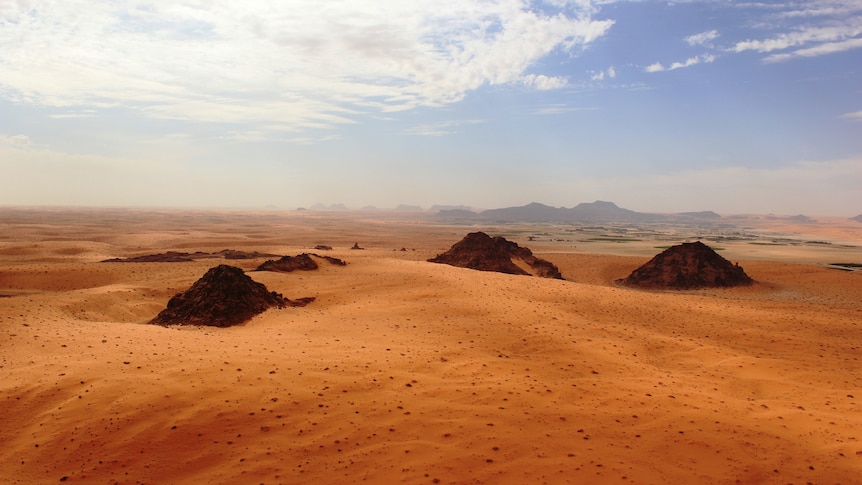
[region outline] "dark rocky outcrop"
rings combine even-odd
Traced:
[[[688,289],[750,285],[753,281],[738,264],[734,264],[717,254],[713,249],[699,241],[674,246],[657,255],[653,259],[634,271],[627,278],[618,281],[623,285],[635,287],[663,289]]]
[[[548,261],[535,257],[530,250],[502,237],[491,237],[482,232],[475,232],[467,235],[447,251],[427,261],[483,271],[490,271],[518,275],[532,275],[550,278],[563,279],[557,267]]]
[[[256,251],[250,252],[229,249],[225,249],[217,253],[213,253],[214,258],[220,256],[226,259],[238,260],[266,258],[277,257],[278,255],[266,253],[260,253]]]
[[[278,293],[269,291],[263,284],[254,281],[239,268],[227,265],[220,265],[209,270],[185,292],[176,295],[169,300],[167,307],[148,323],[159,325],[198,325],[224,327],[240,324],[272,307],[304,306],[314,300],[314,297],[290,300]]]
[[[296,256],[285,256],[277,260],[267,260],[256,268],[255,271],[291,272],[297,270],[302,270],[306,271],[318,269],[318,265],[308,253],[303,253]]]
[[[168,252],[156,254],[144,255],[126,258],[113,258],[101,261],[104,262],[133,262],[137,263],[142,262],[187,262],[194,261],[196,257],[200,257],[205,253],[188,253],[184,252],[168,251]]]
[[[249,259],[256,259],[270,257],[277,257],[277,255],[265,253],[240,251],[238,250],[227,249],[213,253],[198,251],[193,253],[170,251],[163,253],[144,255],[126,258],[110,258],[101,262],[131,262],[135,263],[146,262],[188,262],[200,259],[216,259],[220,258],[232,260]]]
[[[323,256],[312,253],[303,253],[296,256],[285,256],[277,260],[267,260],[256,268],[255,271],[290,272],[297,270],[309,271],[318,269],[320,267],[313,258],[321,259],[338,266],[345,266],[347,263],[340,259],[328,256]]]

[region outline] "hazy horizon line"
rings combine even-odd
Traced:
[[[476,207],[463,204],[432,204],[427,207],[416,204],[399,204],[393,207],[378,207],[370,204],[359,207],[349,206],[341,203],[329,204],[317,203],[305,206],[281,206],[273,204],[237,206],[195,205],[93,205],[71,204],[64,205],[50,204],[8,204],[0,203],[0,209],[84,210],[196,211],[269,212],[315,212],[320,213],[369,212],[391,212],[400,213],[419,212],[430,213],[453,208],[468,210],[477,214],[490,210],[524,207],[531,204],[539,204],[558,209],[571,209],[582,203],[609,202],[613,201],[595,200],[597,201],[576,203],[572,206],[557,206],[535,201],[520,205],[512,205],[500,207]],[[862,215],[862,212],[855,214],[805,214],[745,212],[722,212],[709,209],[672,211],[643,211],[621,206],[615,203],[620,209],[629,210],[642,214],[669,215],[680,215],[690,213],[713,212],[723,218],[759,216],[769,216],[786,218],[803,217],[811,219],[820,218],[845,218],[851,220]],[[341,205],[345,208],[333,208]]]

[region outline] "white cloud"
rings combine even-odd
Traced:
[[[95,110],[84,110],[80,112],[58,113],[47,115],[53,119],[70,119],[87,118],[91,118],[95,116]]]
[[[857,13],[862,12],[862,4],[854,0],[811,0],[804,2],[793,2],[786,5],[791,9],[780,12],[780,16],[790,18],[834,17],[839,16],[846,17]]]
[[[533,9],[528,0],[407,2],[395,0],[327,2],[300,0],[273,3],[265,0],[134,4],[123,3],[45,0],[34,7],[22,0],[0,4],[0,46],[0,94],[13,101],[44,106],[79,108],[108,105],[134,109],[146,117],[226,123],[267,123],[289,128],[327,127],[350,121],[358,112],[396,111],[421,106],[440,106],[462,100],[466,93],[485,85],[514,84],[541,90],[565,87],[566,78],[526,72],[553,51],[581,49],[605,34],[614,22],[590,18],[594,9],[587,1],[570,1],[555,15]]]
[[[591,80],[596,81],[601,81],[606,78],[612,79],[616,77],[616,69],[612,66],[607,69],[608,70],[595,72],[596,71],[590,71],[591,76]]]
[[[847,113],[841,116],[841,118],[848,119],[856,121],[862,121],[862,111],[857,111],[855,112]]]
[[[749,40],[738,42],[734,47],[734,51],[741,52],[751,50],[762,53],[776,51],[808,44],[815,44],[839,41],[854,37],[862,34],[862,22],[858,21],[851,25],[820,27],[812,27],[804,28],[763,40]]]
[[[784,61],[796,58],[820,56],[862,47],[862,3],[851,0],[816,0],[808,2],[791,2],[775,5],[778,11],[771,14],[771,20],[762,24],[773,32],[777,32],[763,38],[748,39],[736,42],[730,50],[738,53],[750,51],[761,53],[772,53],[764,58],[764,62],[773,62]]]
[[[644,70],[650,73],[675,70],[692,66],[703,63],[711,63],[715,61],[716,57],[711,54],[702,54],[702,55],[691,57],[683,61],[678,61],[671,63],[669,67],[665,67],[662,63],[657,62],[646,67]]]
[[[668,70],[673,70],[688,67],[702,63],[710,63],[714,61],[715,57],[709,54],[704,54],[704,55],[692,57],[683,62],[675,62],[671,64]]]
[[[660,62],[656,62],[656,63],[650,65],[645,68],[644,70],[651,73],[654,72],[658,72],[665,71],[666,69]]]
[[[849,50],[862,48],[862,38],[855,38],[837,42],[823,43],[809,48],[799,49],[789,53],[774,54],[764,58],[764,62],[777,62],[784,61],[799,57],[813,57],[841,52]]]
[[[562,77],[551,77],[543,75],[528,75],[523,78],[524,85],[540,90],[548,90],[559,89],[567,86],[568,82],[566,78]]]
[[[717,30],[712,30],[689,36],[684,39],[689,45],[694,46],[712,46],[712,41],[718,38],[719,34]]]

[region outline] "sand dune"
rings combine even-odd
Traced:
[[[43,214],[37,228],[22,214],[0,218],[0,294],[13,295],[0,300],[0,443],[0,482],[9,483],[384,483],[858,483],[862,472],[862,290],[862,275],[812,265],[799,247],[779,263],[755,257],[740,261],[756,284],[749,287],[679,292],[654,292],[615,287],[614,283],[650,258],[591,253],[539,243],[532,251],[557,265],[568,281],[474,271],[426,262],[469,232],[466,228],[392,219],[358,220],[343,215],[195,213],[86,212],[71,221],[65,212]],[[248,274],[280,294],[318,297],[305,308],[270,309],[241,326],[226,328],[166,328],[144,324],[217,262],[109,264],[97,261],[171,249],[214,251],[231,248],[296,255],[320,243],[335,247],[325,254],[348,261],[345,267],[322,265],[314,272]],[[728,245],[725,257],[760,248]],[[231,263],[250,271],[263,261],[242,260]],[[859,251],[845,250],[840,255],[862,262]],[[850,227],[841,237],[862,237]],[[357,240],[366,251],[348,250]],[[68,239],[44,242],[69,232]]]

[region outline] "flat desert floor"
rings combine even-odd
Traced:
[[[358,483],[825,483],[862,484],[862,272],[838,270],[829,263],[862,263],[862,224],[843,219],[805,223],[745,216],[713,233],[721,255],[740,264],[758,284],[736,289],[661,292],[626,289],[614,284],[668,245],[695,237],[706,229],[667,228],[624,239],[639,228],[493,227],[441,222],[426,214],[29,209],[4,208],[0,218],[0,483],[224,483],[233,484]],[[290,298],[317,297],[308,307],[270,310],[235,328],[147,326],[168,301],[220,262],[240,266],[256,281]],[[476,229],[507,237],[560,267],[566,281],[481,272],[425,262]],[[251,272],[262,260],[201,260],[179,263],[102,263],[105,259],[163,252],[239,250],[296,255],[322,244],[334,247],[324,254],[344,259],[348,266],[322,265],[318,271],[283,273]]]

